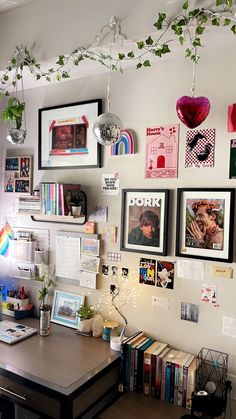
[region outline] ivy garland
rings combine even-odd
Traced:
[[[233,11],[234,0],[215,0],[215,10],[200,8],[189,10],[189,1],[186,0],[182,5],[180,14],[168,21],[165,13],[159,13],[158,18],[154,25],[157,31],[157,39],[150,35],[144,40],[137,41],[135,51],[131,51],[127,53],[118,53],[117,57],[112,57],[111,54],[105,54],[101,52],[94,52],[93,48],[100,40],[100,36],[104,30],[116,32],[113,41],[117,37],[126,38],[121,32],[119,22],[116,21],[107,25],[102,28],[99,35],[92,41],[88,47],[78,47],[68,55],[59,55],[54,66],[44,71],[31,52],[27,47],[16,47],[14,52],[3,75],[0,79],[0,90],[1,98],[10,95],[9,90],[16,90],[18,81],[22,81],[24,68],[27,68],[36,80],[45,79],[49,82],[56,80],[59,81],[70,78],[70,69],[67,70],[68,66],[74,66],[78,67],[83,60],[91,60],[96,61],[113,70],[117,70],[122,71],[122,62],[126,60],[135,60],[137,69],[151,66],[151,62],[147,57],[150,53],[160,58],[164,55],[171,52],[170,45],[177,38],[181,45],[189,44],[185,51],[185,56],[190,59],[196,64],[200,58],[199,49],[202,45],[202,36],[208,24],[218,27],[229,27],[233,34],[236,35],[236,15]],[[173,38],[164,42],[164,37],[168,32],[172,32]]]

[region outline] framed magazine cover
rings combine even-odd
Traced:
[[[38,166],[39,170],[52,169],[64,169],[101,167],[101,145],[97,142],[93,132],[93,126],[95,120],[102,110],[102,103],[101,99],[87,101],[39,109],[38,114],[39,123],[38,126]]]
[[[234,206],[235,190],[226,188],[222,189],[216,188],[188,189],[177,189],[177,207],[176,230],[176,256],[213,260],[219,260],[223,262],[232,262],[233,256],[233,241],[234,219]]]
[[[51,322],[57,323],[66,326],[76,329],[78,327],[79,319],[77,312],[79,310],[80,306],[84,304],[84,296],[72,293],[59,290],[55,290],[51,318]]]
[[[122,206],[121,229],[121,250],[144,253],[166,255],[167,253],[167,222],[168,208],[169,190],[125,189],[127,190],[122,190]]]

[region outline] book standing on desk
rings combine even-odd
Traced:
[[[126,370],[127,354],[127,350],[128,344],[134,341],[144,334],[142,333],[144,332],[139,331],[130,336],[130,337],[123,340],[121,346],[120,360],[119,377],[119,391],[122,392],[124,391],[125,384],[126,378]]]

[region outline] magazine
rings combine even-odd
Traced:
[[[7,342],[5,343],[11,344],[15,343],[32,335],[37,333],[37,329],[33,328],[23,325],[15,323],[10,321],[5,321],[5,320],[0,322],[0,341]]]

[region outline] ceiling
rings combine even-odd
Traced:
[[[2,13],[6,11],[30,2],[34,0],[0,0],[0,13]]]

